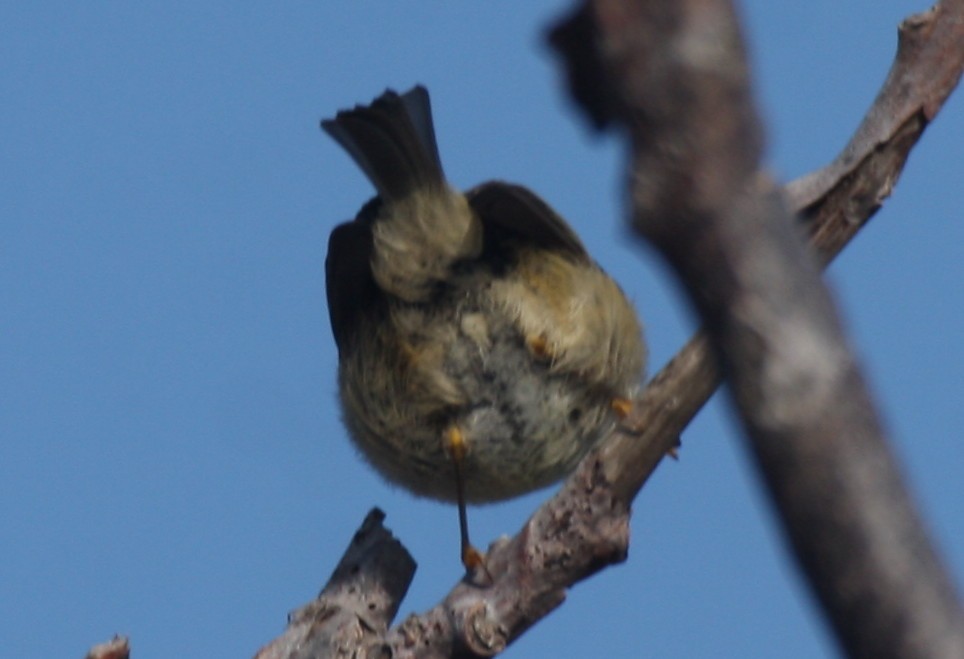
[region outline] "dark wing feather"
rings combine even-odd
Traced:
[[[546,248],[562,250],[586,261],[590,260],[588,253],[578,237],[565,221],[545,202],[525,187],[498,181],[483,183],[465,193],[470,205],[482,222],[487,232],[497,238],[506,237]]]
[[[359,331],[359,324],[363,322],[365,317],[376,309],[379,303],[380,293],[371,273],[372,236],[370,223],[361,219],[371,207],[371,203],[360,212],[360,219],[337,226],[330,234],[325,265],[327,298],[332,332],[339,350],[343,352]]]

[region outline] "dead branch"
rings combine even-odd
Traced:
[[[126,637],[116,636],[109,641],[96,645],[89,650],[85,659],[129,659],[130,653],[129,641]]]
[[[754,107],[746,57],[733,5],[726,0],[632,3],[604,0],[592,4],[600,61],[611,87],[607,102],[608,119],[627,127],[632,147],[633,228],[656,246],[680,277],[703,320],[755,458],[792,549],[843,649],[852,657],[964,657],[964,614],[951,580],[927,534],[908,491],[816,263],[796,231],[790,209],[761,168],[762,128]],[[791,189],[804,202],[840,185],[833,176],[848,176],[858,150],[882,146],[872,140],[877,127],[890,129],[897,142],[919,129],[959,80],[964,47],[961,3],[950,2],[904,23],[897,63],[872,111],[841,158]],[[935,64],[935,51],[954,64],[935,78],[945,85],[934,90],[932,69],[909,72],[900,65],[910,58]],[[886,178],[880,188],[849,197],[872,214],[893,183]],[[908,87],[920,92],[910,115],[899,114]],[[891,148],[886,155],[899,162],[907,155]],[[938,35],[948,41],[937,45],[920,41]]]
[[[410,555],[382,524],[385,514],[377,508],[369,512],[318,598],[290,615],[287,631],[259,651],[255,659],[308,659],[312,657],[378,657],[381,645],[380,640],[397,613],[416,569],[416,564]]]

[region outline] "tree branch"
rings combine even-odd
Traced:
[[[956,603],[907,501],[885,449],[876,440],[879,429],[816,273],[809,269],[788,228],[787,212],[756,171],[759,140],[736,25],[725,3],[693,1],[678,3],[600,1],[577,11],[553,31],[552,42],[568,61],[572,91],[599,126],[618,118],[628,122],[638,155],[634,162],[634,220],[659,241],[688,282],[706,274],[686,261],[700,254],[712,255],[712,276],[727,280],[713,290],[721,300],[698,299],[714,343],[726,355],[725,365],[763,468],[777,475],[768,480],[780,505],[789,507],[821,477],[842,489],[830,503],[803,516],[787,513],[790,538],[802,545],[822,512],[842,510],[852,488],[881,478],[878,466],[850,469],[855,452],[886,466],[882,499],[870,505],[860,493],[832,523],[861,518],[887,501],[904,512],[903,529],[918,539],[896,543],[863,526],[848,545],[819,530],[818,552],[798,548],[802,563],[818,584],[825,562],[836,565],[841,553],[891,552],[922,551],[904,577],[928,586],[898,582],[914,607],[930,600],[923,611],[930,619],[903,610],[879,639],[866,639],[837,622],[838,635],[853,656],[885,639],[904,638],[959,639]],[[515,538],[492,545],[487,556],[493,583],[484,588],[461,582],[433,610],[410,618],[381,637],[394,656],[493,656],[564,600],[567,587],[626,556],[630,502],[720,381],[708,339],[698,334],[649,382],[622,431],[615,432],[582,462],[559,492],[538,509]],[[901,28],[901,46],[891,74],[850,144],[831,165],[784,188],[791,208],[805,219],[811,243],[828,263],[869,219],[892,188],[913,145],[956,84],[962,69],[962,4],[958,0],[907,20]],[[795,306],[783,307],[764,291],[742,292],[756,285],[753,271],[725,272],[718,258],[730,244],[742,250],[742,231],[778,232],[773,261],[789,256],[799,270],[780,278],[796,292],[788,302],[812,304],[819,314],[805,336],[818,341],[818,355],[833,355],[825,373],[793,373],[787,382],[775,381],[761,366],[793,356],[801,335],[787,336],[782,318],[798,318]],[[676,79],[674,55],[690,60],[717,62],[724,71],[702,70],[700,81]],[[816,586],[831,612],[839,595],[849,602],[843,617],[859,621],[861,601],[847,593],[825,592]],[[753,413],[759,403],[771,403],[775,391],[780,414],[772,418]],[[653,209],[667,203],[672,211],[653,229]],[[861,589],[876,610],[883,592]],[[274,645],[290,634],[302,634],[297,617]],[[713,116],[701,115],[707,106],[688,107],[693,101],[712,101]],[[808,479],[789,473],[812,464]],[[686,208],[673,208],[674,196],[688,201]],[[843,405],[833,395],[842,391],[851,402]],[[882,656],[891,656],[904,645],[891,645]],[[757,254],[737,252],[752,265]],[[881,567],[892,565],[893,556],[884,556]],[[729,229],[702,226],[717,221]],[[733,362],[757,355],[745,366]],[[663,132],[667,117],[676,127]],[[908,633],[917,624],[923,636]],[[835,566],[828,584],[840,576]],[[657,76],[646,72],[655,62]]]
[[[85,659],[129,659],[130,655],[129,641],[126,637],[116,636],[109,641],[96,645],[89,650]]]
[[[756,460],[793,551],[846,653],[853,657],[964,657],[964,615],[952,584],[916,512],[816,264],[793,227],[793,218],[782,197],[760,169],[762,127],[754,108],[745,53],[733,6],[726,0],[690,0],[634,3],[602,0],[593,3],[601,63],[611,85],[606,107],[610,119],[627,127],[632,145],[633,227],[656,246],[681,278],[706,326],[711,345],[721,365]],[[872,150],[877,171],[868,167],[868,177],[903,163],[907,136],[919,131],[959,79],[964,48],[960,3],[950,3],[904,23],[897,63],[872,111],[843,155],[824,172],[806,179],[793,189],[802,201],[818,200],[840,185],[850,185],[851,205],[871,214],[891,188],[894,170],[873,189],[852,187],[854,159],[863,150]],[[909,59],[936,65],[941,57],[953,64],[948,72],[910,71],[900,65]],[[882,150],[875,133],[889,129],[894,147]],[[908,109],[903,97],[910,88],[921,94]],[[814,234],[824,239],[841,235],[838,230]],[[840,247],[832,242],[823,248],[826,256]],[[926,43],[928,37],[947,39],[944,43]],[[948,23],[935,28],[938,16]]]
[[[368,513],[331,577],[317,599],[291,614],[287,631],[259,651],[255,659],[308,659],[312,657],[379,657],[382,646],[381,638],[394,618],[411,582],[416,566],[411,556],[382,524],[385,514],[376,507]]]

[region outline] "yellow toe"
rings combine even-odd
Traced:
[[[526,341],[529,350],[539,359],[548,359],[551,357],[547,340],[544,335],[536,335],[534,336],[529,336]]]
[[[460,461],[464,458],[466,450],[466,443],[464,434],[458,426],[453,424],[447,428],[443,434],[443,443],[445,448],[450,454],[454,460]]]
[[[631,412],[633,408],[633,404],[630,399],[617,397],[611,401],[611,407],[620,419],[626,418]]]

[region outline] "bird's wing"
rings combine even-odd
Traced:
[[[326,291],[332,332],[339,350],[343,351],[358,333],[358,327],[364,316],[374,311],[380,298],[380,292],[372,276],[370,263],[373,248],[370,222],[356,220],[338,225],[330,234],[325,264],[326,280]],[[367,213],[363,208],[361,215]]]
[[[566,222],[546,202],[524,187],[499,181],[492,181],[480,185],[466,192],[466,196],[471,207],[481,220],[487,234],[497,239],[507,237],[544,248],[562,250],[580,259],[589,260],[589,255],[579,238]]]

